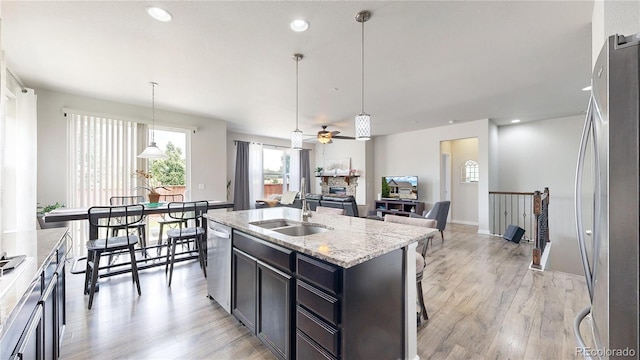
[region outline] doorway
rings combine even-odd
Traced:
[[[476,176],[470,181],[467,173],[469,168],[464,165],[471,161],[477,163],[478,159],[478,137],[470,138],[441,141],[440,150],[440,196],[441,200],[447,200],[451,201],[449,216],[449,222],[470,225],[478,225],[478,190],[477,171],[483,171],[476,168]]]

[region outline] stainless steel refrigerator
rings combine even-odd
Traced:
[[[579,346],[576,350],[577,354],[589,358],[598,359],[639,358],[639,352],[639,222],[640,218],[639,197],[640,61],[640,35],[629,36],[614,35],[608,38],[599,55],[592,76],[592,92],[582,137],[576,174],[576,221],[579,246],[591,302],[577,317],[574,326]],[[590,313],[591,334],[581,334],[579,329],[581,321]],[[583,185],[593,184],[593,193],[590,203],[583,204]],[[587,342],[587,349],[582,339]]]

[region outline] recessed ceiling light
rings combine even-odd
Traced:
[[[455,121],[454,120],[450,120],[449,123],[449,124],[453,124]]]
[[[522,120],[518,119],[513,119],[515,120],[511,120],[511,123],[518,123]]]
[[[582,88],[582,91],[590,91],[592,88],[592,86],[589,86]]]
[[[167,11],[161,8],[157,7],[146,7],[146,12],[153,18],[159,21],[166,22],[168,22],[172,20],[172,15]]]
[[[306,21],[302,19],[297,19],[293,21],[290,24],[291,29],[296,32],[302,32],[306,31],[309,27],[309,23]]]

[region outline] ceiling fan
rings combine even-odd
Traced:
[[[323,144],[332,143],[332,139],[348,139],[355,140],[355,138],[353,137],[343,136],[339,136],[340,132],[341,131],[330,131],[326,130],[327,126],[323,124],[322,129],[322,130],[318,132],[316,137],[319,142]]]

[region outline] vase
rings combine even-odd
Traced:
[[[150,203],[157,203],[159,202],[160,194],[155,192],[151,192],[148,194],[149,202]]]

